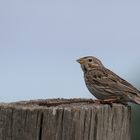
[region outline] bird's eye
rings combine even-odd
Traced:
[[[92,59],[88,59],[89,62],[92,62]]]

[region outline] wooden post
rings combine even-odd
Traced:
[[[0,103],[0,140],[130,140],[130,107],[119,104],[113,104],[112,107],[109,105],[96,104],[90,99],[54,99],[50,100],[40,100],[23,102],[9,103]]]

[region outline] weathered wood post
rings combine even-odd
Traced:
[[[8,103],[10,104],[2,103],[0,105],[0,140],[130,140],[130,107],[119,104],[113,104],[113,106],[106,105],[102,105],[94,104],[91,99],[55,99],[53,100],[39,100],[26,102]]]

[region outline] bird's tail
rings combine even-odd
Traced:
[[[132,97],[131,96],[131,101],[135,103],[140,105],[140,96],[136,95]]]

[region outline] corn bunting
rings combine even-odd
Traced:
[[[131,102],[138,104],[140,104],[140,91],[139,91],[133,86],[125,80],[120,77],[114,73],[110,70],[105,67],[100,60],[95,57],[91,56],[86,56],[88,57],[84,57],[77,60],[77,62],[79,62],[84,73],[84,79],[87,87],[90,92],[98,99],[102,101],[108,101],[113,99],[114,100],[120,103],[124,103]]]

